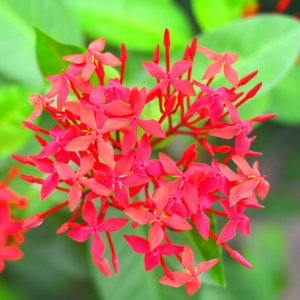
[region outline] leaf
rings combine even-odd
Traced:
[[[15,82],[41,88],[43,85],[42,77],[39,71],[34,51],[35,45],[34,32],[32,24],[37,24],[48,33],[53,34],[56,38],[60,38],[68,42],[82,42],[81,32],[74,22],[72,17],[61,0],[55,0],[51,1],[45,0],[0,0],[0,45],[1,49],[0,66],[0,77],[7,82]]]
[[[262,95],[276,86],[289,71],[292,67],[298,54],[300,43],[300,27],[299,22],[290,17],[284,16],[264,15],[236,22],[209,33],[200,35],[198,41],[198,45],[205,46],[218,53],[231,52],[240,55],[238,62],[232,66],[237,69],[240,78],[245,76],[256,70],[259,70],[258,75],[245,86],[247,91],[258,83],[263,82],[262,86],[256,97]],[[203,77],[206,66],[211,63],[204,55],[198,52],[195,58],[195,62],[192,75],[196,80]],[[217,75],[212,83],[212,87],[216,88],[220,86],[224,86],[231,87],[222,75]],[[254,100],[249,100],[248,108],[250,111],[253,102],[253,111],[255,111],[255,105]]]
[[[204,0],[191,0],[191,6],[193,14],[200,28],[206,31],[214,30],[230,22],[238,19],[242,16],[245,5],[255,5],[256,0],[237,0],[233,1],[227,0],[212,0],[208,1]]]
[[[127,48],[145,52],[153,53],[154,49],[158,43],[162,43],[165,27],[169,28],[171,35],[172,51],[190,41],[191,35],[191,28],[188,18],[176,4],[171,1],[163,0],[142,1],[136,0],[117,0],[105,1],[93,0],[84,2],[80,0],[65,0],[73,10],[85,32],[90,36],[95,39],[105,36],[107,43],[120,48],[121,43],[125,43]]]
[[[66,55],[79,54],[87,52],[84,48],[76,46],[63,44],[57,41],[51,37],[40,30],[39,28],[35,27],[36,35],[36,53],[39,66],[42,73],[45,77],[48,76],[57,74],[61,73],[63,68],[66,72],[68,66],[70,63],[62,59],[62,56]]]
[[[34,108],[35,107],[28,103],[28,99],[31,92],[31,88],[27,87],[16,86],[10,85],[0,87],[0,129],[1,133],[0,138],[0,156],[8,155],[15,152],[25,144],[32,134],[30,130],[23,130],[21,121],[26,120]]]
[[[283,124],[296,126],[300,124],[300,92],[299,88],[300,76],[300,66],[295,66],[290,72],[268,95],[271,100],[269,107],[269,111],[272,113],[276,113],[277,117],[272,120],[274,121]]]

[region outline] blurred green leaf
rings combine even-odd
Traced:
[[[182,10],[172,1],[162,0],[143,1],[135,0],[113,0],[109,1],[99,0],[92,0],[84,2],[80,0],[65,0],[74,11],[81,25],[88,35],[95,39],[105,36],[107,43],[120,48],[121,43],[125,43],[127,48],[152,53],[158,42],[162,44],[164,31],[167,26],[170,29],[172,46],[171,51],[189,42],[191,37],[191,28],[189,20]]]
[[[87,52],[84,48],[76,46],[63,44],[57,41],[40,30],[39,28],[35,27],[36,35],[36,53],[39,66],[42,73],[45,77],[48,76],[57,74],[61,73],[63,68],[66,72],[68,66],[70,63],[62,59],[62,56],[66,55],[79,54]]]
[[[13,291],[9,289],[4,281],[0,280],[0,295],[1,299],[10,300],[17,300],[19,299],[17,295]]]
[[[257,75],[246,87],[247,91],[259,82],[264,82],[257,96],[260,96],[276,86],[276,85],[289,71],[293,66],[299,50],[300,42],[300,26],[298,21],[290,17],[286,16],[263,15],[249,19],[236,22],[209,33],[200,35],[198,40],[198,44],[209,48],[217,53],[221,53],[226,51],[238,54],[240,57],[237,63],[232,66],[239,72],[239,79],[258,69],[259,71]],[[195,64],[193,70],[193,77],[197,80],[202,77],[208,64],[212,63],[203,54],[198,53],[195,58]],[[223,85],[229,87],[231,86],[225,79],[223,75],[217,75],[211,86],[215,88]],[[254,100],[249,100],[247,104],[247,109],[255,114],[247,117],[254,117],[256,114],[256,105]],[[259,109],[259,113],[263,112]]]
[[[271,100],[269,109],[271,113],[276,113],[277,117],[272,120],[275,122],[282,123],[288,125],[293,125],[295,126],[300,124],[300,92],[299,88],[300,76],[300,66],[295,66],[290,72],[274,89],[270,91],[269,96]]]
[[[21,121],[27,119],[34,107],[28,104],[28,99],[31,92],[31,88],[27,87],[15,86],[2,86],[0,89],[0,129],[1,133],[0,138],[0,156],[7,155],[13,153],[25,144],[30,137],[32,133],[28,130],[23,130]]]
[[[216,29],[221,26],[237,19],[241,18],[245,5],[255,5],[256,0],[237,0],[233,1],[229,0],[212,0],[208,1],[204,0],[191,0],[191,5],[193,14],[197,22],[201,29],[208,31]]]
[[[43,85],[43,80],[38,68],[34,50],[35,46],[34,32],[32,24],[36,24],[48,33],[66,42],[82,43],[82,34],[71,14],[67,9],[62,0],[41,0],[37,1],[33,0],[0,0],[0,45],[1,49],[0,66],[0,75],[1,79],[7,82],[14,82],[41,88]]]

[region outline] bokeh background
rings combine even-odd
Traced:
[[[276,0],[190,0],[109,0],[0,0],[0,179],[4,179],[11,166],[18,165],[10,156],[11,152],[23,155],[36,154],[41,150],[31,131],[21,129],[21,120],[26,120],[33,108],[28,102],[28,96],[32,93],[44,93],[47,87],[39,67],[39,29],[61,43],[87,47],[89,42],[102,36],[106,36],[106,50],[119,55],[122,41],[127,45],[128,59],[125,76],[125,84],[150,87],[154,82],[141,67],[140,60],[150,61],[157,43],[162,44],[164,28],[169,27],[171,35],[173,62],[181,57],[186,45],[197,34],[199,44],[221,53],[225,51],[240,54],[240,62],[235,65],[241,76],[259,69],[259,73],[249,88],[259,81],[264,83],[259,94],[242,108],[242,116],[250,118],[262,113],[277,113],[278,117],[255,128],[256,139],[251,149],[264,153],[259,159],[261,170],[272,186],[265,203],[265,210],[248,211],[252,221],[250,237],[238,235],[231,245],[250,261],[254,268],[250,270],[237,263],[226,253],[222,253],[226,282],[226,288],[204,282],[202,288],[190,299],[270,300],[276,299],[294,300],[299,299],[300,291],[300,237],[299,233],[300,187],[300,86],[299,52],[300,36],[298,18],[300,10],[300,2],[293,0],[285,11],[281,12]],[[64,235],[56,235],[56,231],[68,216],[67,211],[48,217],[43,225],[27,232],[22,247],[26,257],[19,261],[6,263],[6,268],[0,276],[0,299],[15,300],[55,299],[62,300],[101,299],[105,300],[126,299],[189,299],[184,289],[163,288],[156,282],[161,273],[154,271],[144,274],[142,257],[132,254],[128,246],[121,242],[123,236],[114,237],[120,241],[117,250],[121,263],[119,275],[106,279],[91,262],[89,244],[76,243]],[[65,195],[55,191],[43,204],[39,199],[39,186],[30,184],[18,178],[10,185],[20,194],[30,198],[30,206],[18,216],[25,218],[36,212],[43,212],[56,203],[62,202]],[[187,138],[183,139],[177,138],[165,149],[176,160],[191,141]],[[49,129],[54,123],[46,113],[38,122]],[[207,162],[211,159],[199,146],[199,160]],[[192,71],[201,76],[208,61],[200,61],[199,70]],[[20,165],[21,173],[35,175],[30,167]],[[220,231],[223,220],[219,220],[217,226]]]

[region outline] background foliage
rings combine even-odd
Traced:
[[[45,93],[47,86],[42,76],[57,74],[68,65],[59,56],[83,52],[91,40],[106,36],[107,50],[119,55],[122,41],[127,45],[128,59],[125,76],[125,84],[150,87],[154,83],[140,64],[141,59],[151,61],[154,48],[158,43],[162,43],[164,29],[168,27],[171,32],[173,59],[181,59],[185,46],[197,34],[198,43],[220,53],[226,51],[240,54],[240,61],[235,65],[241,77],[259,68],[259,72],[252,85],[262,81],[263,87],[256,97],[241,108],[243,118],[252,117],[262,113],[277,113],[279,117],[255,129],[256,139],[253,150],[265,153],[261,161],[261,168],[271,184],[271,190],[265,203],[267,209],[254,213],[251,238],[239,237],[232,246],[240,251],[254,266],[254,270],[245,269],[225,253],[223,257],[227,288],[220,287],[226,283],[222,266],[213,269],[203,281],[203,287],[190,299],[262,299],[296,299],[298,285],[293,285],[297,263],[291,264],[295,251],[299,209],[299,154],[300,95],[299,91],[300,67],[295,63],[299,54],[300,36],[300,23],[289,15],[300,11],[300,4],[294,0],[285,14],[270,14],[277,4],[275,0],[260,0],[261,14],[247,18],[242,17],[245,7],[255,7],[257,0],[190,0],[153,0],[149,1],[129,0],[0,0],[0,179],[4,177],[9,168],[16,164],[8,154],[15,153],[23,155],[38,153],[40,147],[29,131],[22,130],[20,121],[26,119],[33,108],[27,101],[30,93]],[[0,278],[0,299],[14,300],[51,299],[143,299],[188,299],[184,289],[173,289],[158,284],[157,280],[161,275],[160,271],[143,272],[143,257],[135,255],[121,237],[122,231],[115,233],[114,238],[120,261],[120,274],[107,280],[90,261],[89,245],[76,243],[65,236],[54,234],[61,222],[67,219],[67,210],[50,217],[41,227],[28,231],[23,249],[26,257],[21,261],[9,263]],[[25,182],[18,178],[11,185],[17,192],[30,198],[30,206],[19,216],[26,217],[36,212],[43,212],[56,203],[60,203],[62,194],[55,192],[43,204],[39,199],[39,187]],[[188,137],[183,140],[174,139],[167,149],[168,153],[176,159],[190,141]],[[194,249],[198,251],[198,259],[209,259],[210,251],[205,247],[201,236],[194,240],[192,235],[183,237],[194,241]],[[203,55],[196,57],[199,69],[194,68],[193,74],[200,77],[209,62]],[[54,123],[48,115],[43,115],[40,121],[50,128]],[[205,161],[211,158],[199,147],[199,159]],[[33,175],[30,166],[21,166],[21,173]],[[110,68],[105,71],[112,77],[117,77],[117,70]],[[154,107],[147,113],[154,117],[156,112]],[[216,85],[227,84],[220,79],[215,81]],[[219,220],[216,230],[220,229],[223,220]],[[214,256],[219,255],[220,248],[216,247]]]

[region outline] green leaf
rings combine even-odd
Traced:
[[[274,121],[283,124],[295,126],[300,124],[300,92],[299,88],[300,76],[300,66],[295,66],[290,72],[268,95],[271,100],[269,108],[270,113],[276,113],[277,117],[272,120]]]
[[[125,43],[127,48],[152,53],[158,42],[162,44],[165,27],[169,28],[171,35],[172,50],[189,42],[191,37],[191,27],[187,16],[183,12],[174,2],[165,0],[139,1],[141,0],[113,0],[109,1],[99,0],[84,1],[78,0],[65,0],[74,11],[79,21],[86,33],[94,39],[100,38],[101,36],[105,36],[107,43],[120,48],[121,43]]]
[[[233,1],[229,0],[212,0],[208,1],[204,0],[191,0],[191,5],[193,14],[200,28],[206,31],[213,30],[232,21],[239,19],[242,15],[245,5],[255,6],[256,0],[237,0]]]
[[[258,69],[258,75],[245,86],[241,91],[246,90],[247,91],[259,82],[264,82],[256,97],[262,95],[276,86],[276,84],[282,80],[293,66],[299,51],[300,41],[300,27],[299,22],[292,18],[285,16],[264,15],[236,22],[209,33],[200,35],[198,40],[198,44],[209,48],[218,53],[231,52],[239,55],[239,61],[232,66],[239,72],[239,79]],[[201,79],[206,68],[212,61],[208,60],[204,55],[198,52],[195,58],[195,62],[193,70],[193,77],[197,80]],[[231,87],[222,74],[216,76],[212,83],[212,87],[216,88],[220,86],[224,86]],[[249,100],[248,109],[255,112],[256,105],[254,100]]]
[[[0,133],[1,131],[0,140],[0,156],[7,155],[13,153],[24,145],[31,136],[31,130],[23,130],[21,121],[26,120],[32,111],[34,107],[28,103],[28,99],[31,92],[31,88],[27,87],[15,86],[2,86],[0,89]]]
[[[63,44],[57,41],[40,30],[39,28],[35,27],[36,35],[36,53],[39,67],[42,73],[45,77],[48,76],[57,74],[61,73],[62,69],[66,71],[70,63],[62,59],[62,56],[66,55],[79,54],[87,52],[84,48],[76,46]]]
[[[35,45],[34,31],[32,25],[36,24],[48,33],[54,35],[55,37],[67,42],[82,43],[82,36],[81,32],[74,21],[71,14],[61,0],[55,0],[51,1],[45,0],[0,0],[0,45],[1,49],[0,66],[0,74],[1,80],[8,82],[14,82],[41,88],[43,85],[43,80],[39,70],[35,55]]]

